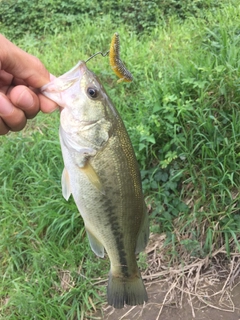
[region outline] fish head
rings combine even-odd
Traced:
[[[41,88],[42,94],[54,101],[61,107],[60,126],[60,139],[62,150],[66,147],[66,151],[63,151],[63,154],[69,152],[75,156],[78,166],[83,167],[88,159],[95,156],[97,152],[105,147],[114,131],[118,118],[118,114],[110,100],[101,83],[95,74],[88,69],[85,62],[79,60],[79,63],[69,71],[61,76],[53,80]]]
[[[106,119],[113,116],[115,114],[115,110],[103,87],[95,74],[88,69],[84,61],[79,61],[79,63],[69,71],[61,76],[52,80],[52,81],[41,88],[41,92],[50,99],[56,102],[61,108],[61,126],[67,131],[77,127],[77,130],[85,127],[86,125],[93,124],[102,119]]]

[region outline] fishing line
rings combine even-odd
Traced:
[[[110,51],[105,52],[107,53],[99,52],[98,52],[94,54],[85,61],[85,63],[86,63],[94,57],[99,54],[100,54],[104,57],[108,55]]]

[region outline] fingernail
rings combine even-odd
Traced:
[[[10,115],[13,111],[13,107],[11,103],[8,99],[4,94],[0,93],[0,116],[5,116]]]
[[[19,96],[17,102],[17,106],[18,106],[25,109],[29,109],[34,106],[34,101],[33,96],[27,91],[29,90],[23,90]]]

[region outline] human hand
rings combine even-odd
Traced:
[[[6,134],[9,130],[14,131],[18,131],[24,128],[28,119],[34,118],[40,110],[45,113],[49,113],[57,109],[56,103],[41,95],[37,88],[39,88],[50,81],[51,76],[39,59],[27,53],[12,43],[0,34],[0,135]]]

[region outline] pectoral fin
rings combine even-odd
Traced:
[[[92,251],[98,256],[102,258],[104,257],[104,248],[103,246],[99,241],[91,232],[86,229],[88,237]]]
[[[70,181],[68,173],[66,169],[67,168],[64,168],[62,174],[61,185],[62,183],[62,194],[64,198],[68,201],[69,198],[71,194]]]
[[[149,237],[149,221],[147,212],[145,212],[144,218],[141,225],[138,235],[138,237],[135,252],[136,254],[142,252],[145,248],[147,244]],[[144,205],[145,207],[145,204]]]
[[[97,174],[94,169],[89,162],[88,160],[83,167],[79,169],[87,176],[89,180],[92,184],[95,187],[103,194],[105,194],[102,184]]]

